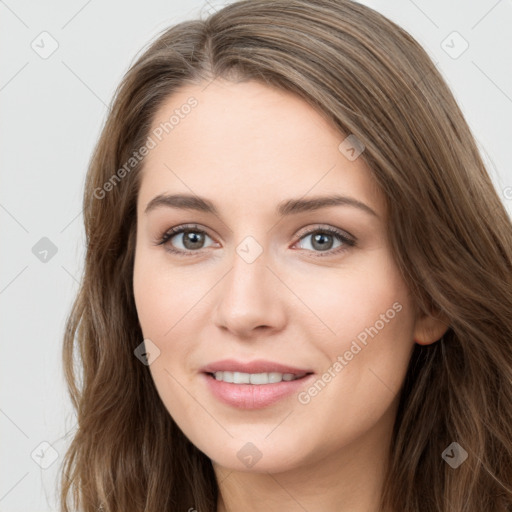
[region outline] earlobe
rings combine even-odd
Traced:
[[[413,338],[415,343],[422,345],[429,345],[434,343],[443,337],[450,327],[449,319],[443,315],[439,314],[437,316],[421,313],[416,321]]]

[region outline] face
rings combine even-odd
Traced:
[[[350,139],[339,149],[344,138],[327,120],[299,97],[253,82],[233,83],[216,80],[209,85],[187,86],[168,99],[153,121],[152,132],[179,110],[179,119],[146,155],[138,199],[137,238],[134,272],[134,294],[140,324],[151,356],[149,369],[164,405],[186,436],[218,466],[245,471],[282,471],[305,466],[361,443],[377,442],[391,427],[396,410],[398,392],[403,381],[414,342],[423,332],[405,285],[392,258],[386,233],[386,203],[362,158],[349,149]],[[208,373],[238,370],[241,383],[218,381]],[[312,200],[336,196],[346,198],[324,203]],[[283,373],[291,373],[293,380],[280,381]],[[235,375],[219,373],[217,377],[232,380]],[[195,107],[183,108],[192,96]],[[188,199],[169,198],[185,194]]]

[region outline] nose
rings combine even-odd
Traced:
[[[282,329],[286,321],[285,295],[286,289],[269,266],[268,251],[264,251],[252,262],[246,259],[235,251],[233,255],[232,266],[217,288],[217,300],[213,318],[216,326],[231,333],[235,336],[241,338],[248,338],[261,334],[263,330],[271,333]]]

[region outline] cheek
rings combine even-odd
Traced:
[[[364,407],[372,422],[385,410],[402,385],[414,345],[412,339],[414,328],[415,313],[409,292],[396,267],[387,254],[380,254],[371,265],[367,261],[363,270],[340,274],[339,280],[324,281],[323,293],[314,293],[309,296],[311,308],[318,310],[318,315],[329,328],[330,334],[322,337],[318,344],[325,356],[326,362],[323,375],[326,386],[321,383],[314,389],[306,390],[303,403],[315,400],[317,406],[329,408],[329,404],[342,399],[347,410],[357,411]]]
[[[159,351],[159,355],[149,367],[157,388],[169,410],[179,410],[182,404],[188,402],[181,386],[189,386],[192,382],[196,371],[193,367],[194,353],[201,338],[200,331],[209,319],[206,292],[213,286],[215,281],[209,282],[203,271],[204,279],[198,279],[198,269],[193,265],[177,268],[170,265],[161,255],[143,249],[135,256],[133,283],[134,295],[138,318],[144,338],[155,344]]]
[[[192,328],[189,322],[190,318],[187,314],[197,300],[196,294],[185,283],[190,277],[185,278],[175,270],[171,274],[168,267],[155,264],[155,257],[147,251],[142,250],[136,254],[134,265],[133,283],[134,295],[138,318],[145,340],[151,340],[159,349],[158,355],[148,367],[159,395],[174,419],[181,418],[185,413],[184,405],[189,399],[184,390],[189,384],[187,380],[190,376],[183,363],[188,363],[193,344],[189,342]]]
[[[295,292],[302,297],[313,315],[307,315],[311,323],[320,326],[326,333],[322,337],[325,350],[331,354],[350,348],[350,342],[357,338],[363,343],[371,339],[408,339],[412,336],[414,319],[408,290],[389,254],[383,250],[375,252],[350,269],[342,268],[331,268],[316,273],[313,280],[307,277],[295,278]]]
[[[178,271],[169,265],[160,265],[161,255],[157,258],[148,251],[140,250],[135,256],[133,282],[134,296],[138,317],[144,336],[150,338],[163,339],[167,336],[171,336],[174,325],[183,318],[198,300],[198,292],[191,284],[195,281],[191,266],[187,269]]]
[[[348,410],[358,411],[365,407],[369,422],[374,421],[382,414],[401,387],[413,349],[414,309],[408,290],[390,256],[381,252],[372,263],[366,261],[363,269],[339,273],[339,278],[323,282],[322,292],[310,293],[308,304],[330,330],[316,342],[324,356],[325,366],[322,370],[326,387],[321,383],[303,395],[304,402],[315,401],[317,406],[329,409],[329,403],[342,400]]]

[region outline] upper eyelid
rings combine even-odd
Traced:
[[[346,238],[355,243],[358,239],[346,230],[326,224],[319,224],[315,226],[302,228],[297,235],[297,241],[301,240],[304,236],[308,236],[318,231],[326,230],[330,230],[332,235],[337,235]],[[206,228],[196,224],[185,224],[176,226],[167,230],[163,233],[163,237],[167,237],[167,241],[187,230],[202,232],[215,241],[215,237],[211,236]]]

